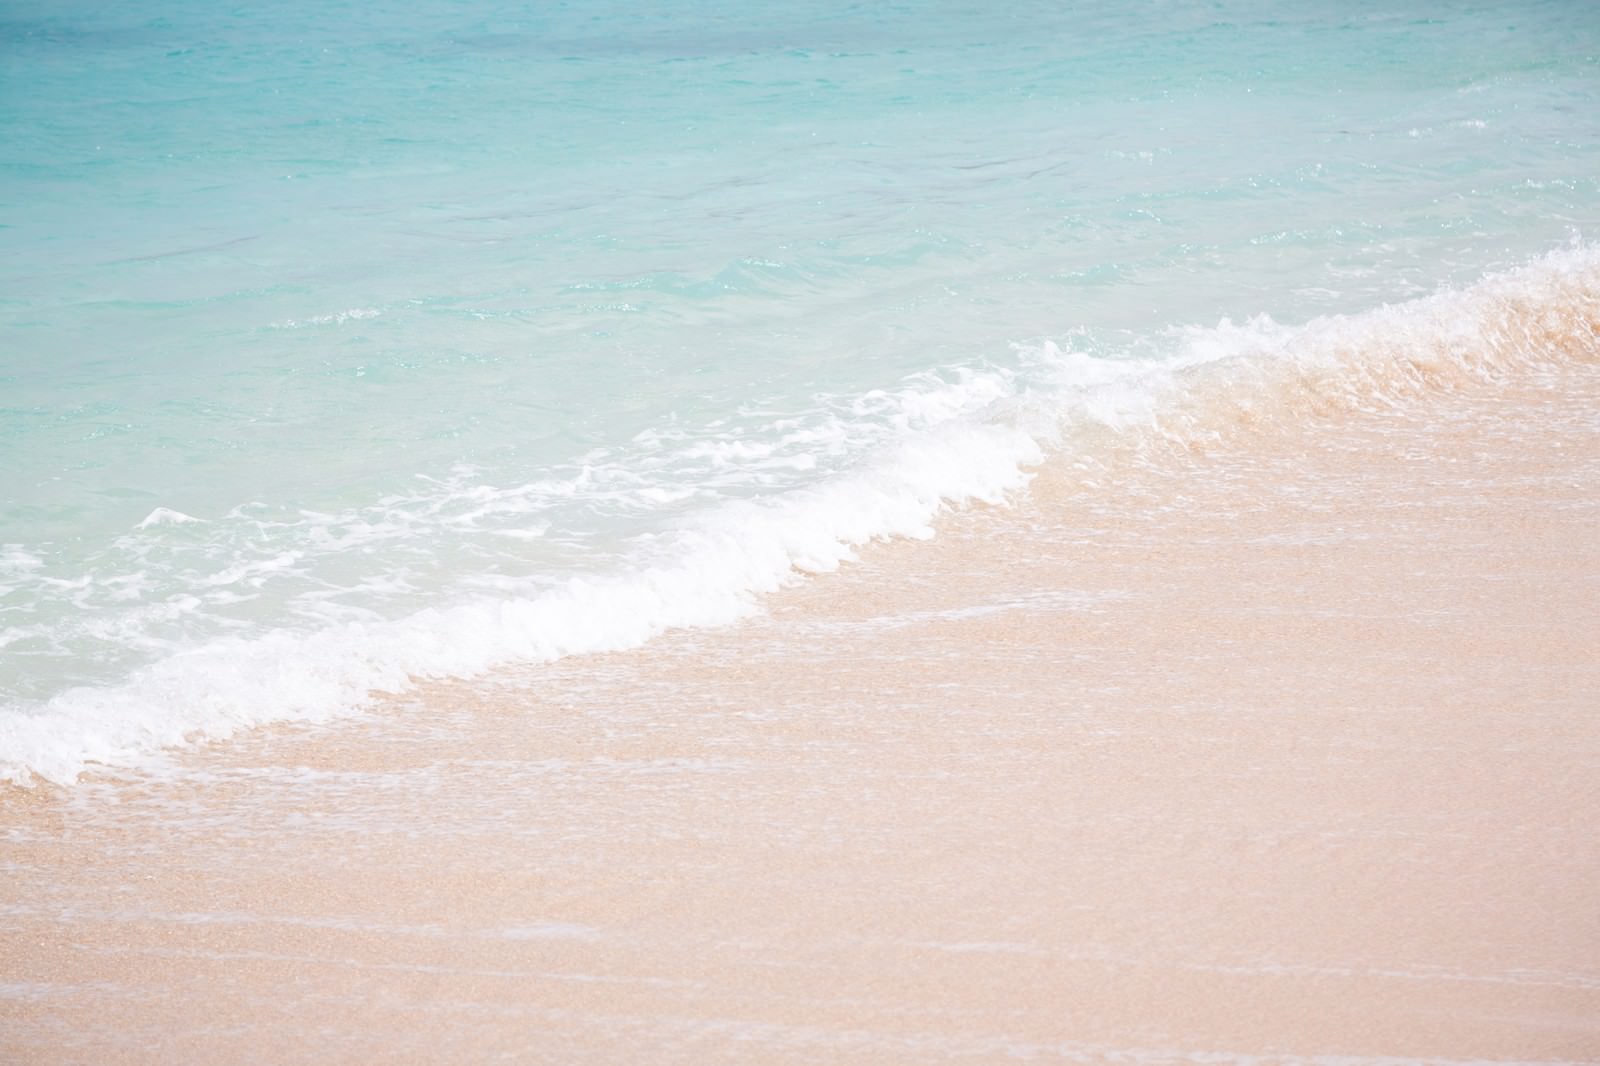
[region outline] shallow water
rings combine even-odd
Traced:
[[[556,9],[308,5],[257,12],[170,2],[133,12],[72,3],[4,22],[0,181],[0,506],[0,775],[71,782],[89,762],[140,766],[163,746],[264,722],[321,719],[360,707],[373,689],[642,643],[671,627],[729,623],[801,572],[831,569],[873,537],[927,535],[950,507],[1018,499],[1041,460],[1087,461],[1157,438],[1202,442],[1221,425],[1402,400],[1408,389],[1522,365],[1592,359],[1596,254],[1568,244],[1591,228],[1600,202],[1600,20],[1586,3],[1483,5],[1440,11],[1391,4],[1313,5],[905,7],[592,4]]]

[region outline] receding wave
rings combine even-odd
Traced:
[[[92,764],[135,766],[152,751],[271,722],[324,720],[366,704],[377,691],[403,691],[420,678],[477,675],[506,664],[547,661],[569,654],[632,648],[671,628],[727,624],[759,608],[759,598],[806,573],[832,570],[875,538],[930,536],[941,512],[977,501],[1001,503],[1026,489],[1030,472],[1051,453],[1093,447],[1096,440],[1189,447],[1250,427],[1414,401],[1441,390],[1490,385],[1510,375],[1600,360],[1600,253],[1574,246],[1468,287],[1364,312],[1287,327],[1264,317],[1207,328],[1174,328],[1142,337],[1030,346],[1019,371],[976,373],[905,392],[898,401],[905,410],[934,404],[936,415],[904,420],[899,432],[852,466],[769,494],[718,502],[638,541],[638,550],[607,572],[578,574],[523,595],[500,590],[383,620],[364,619],[208,641],[166,654],[113,684],[83,686],[0,711],[0,780],[70,782]]]
[[[1046,401],[1063,449],[1079,443],[1070,431],[1088,426],[1113,430],[1128,446],[1158,442],[1183,447],[1197,446],[1240,431],[1377,408],[1401,409],[1432,394],[1497,383],[1509,377],[1600,360],[1600,250],[1578,246],[1550,254],[1521,268],[1491,275],[1474,285],[1355,314],[1322,317],[1301,325],[1281,325],[1263,314],[1240,324],[1227,321],[1211,328],[1181,327],[1132,341],[1125,350],[1106,352],[1103,345],[1078,350],[1046,343],[1040,357],[1055,363],[1060,392]]]

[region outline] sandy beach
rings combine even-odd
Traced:
[[[774,1066],[1012,1063],[1600,1065],[1600,2],[1490,3],[751,3],[746,0],[223,4],[13,4],[0,24],[0,769],[0,1066],[333,1063]]]
[[[839,572],[804,579],[732,629],[677,632],[636,651],[573,658],[477,684],[433,684],[336,727],[268,729],[174,756],[159,774],[91,774],[75,787],[8,791],[0,800],[0,1059],[10,1062],[512,1061],[593,1063],[1040,1061],[1203,1062],[1600,1061],[1600,368],[1582,362],[1434,390],[1411,404],[1236,426],[1206,442],[1102,449],[1094,465],[1051,459],[1017,506],[951,515],[934,540],[876,544]]]

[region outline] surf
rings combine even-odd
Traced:
[[[321,722],[369,708],[378,694],[405,693],[425,679],[479,677],[507,666],[546,663],[570,655],[635,648],[672,629],[727,626],[760,611],[764,595],[847,564],[875,540],[935,537],[943,515],[976,505],[1004,507],[1026,495],[1033,473],[1047,460],[1092,465],[1117,452],[1149,456],[1169,448],[1193,453],[1223,439],[1380,406],[1402,412],[1437,394],[1600,359],[1600,252],[1576,243],[1468,286],[1361,312],[1284,325],[1264,316],[1207,327],[1175,326],[1140,336],[1075,334],[1016,345],[1014,364],[949,367],[830,405],[875,419],[877,442],[839,468],[786,487],[665,512],[609,562],[576,571],[496,581],[492,575],[414,611],[321,624],[280,623],[250,635],[221,635],[159,655],[113,683],[74,686],[34,701],[14,700],[0,712],[0,777],[15,784],[71,782],[91,766],[137,767],[153,753],[271,723]],[[183,537],[206,525],[176,511],[157,509],[140,526],[142,536]],[[282,554],[217,583],[269,582],[298,563]],[[38,568],[38,559],[14,545],[3,558],[13,583]],[[789,442],[798,453],[829,434],[818,432]],[[745,449],[745,461],[769,459],[771,447]],[[737,465],[741,449],[728,447],[722,461]],[[442,541],[451,534],[445,526],[427,532]]]

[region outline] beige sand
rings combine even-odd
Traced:
[[[1301,431],[1239,429],[1204,453],[1119,454],[1093,469],[1047,468],[1022,507],[953,517],[937,541],[879,546],[846,572],[810,580],[771,601],[769,615],[728,631],[675,634],[640,652],[571,660],[490,686],[437,686],[338,729],[266,732],[177,758],[169,781],[93,779],[73,790],[7,796],[0,852],[0,1060],[23,1062],[381,1061],[718,1062],[1138,1061],[1600,1060],[1600,369],[1580,366],[1559,374],[1435,397],[1409,412],[1309,419]]]

